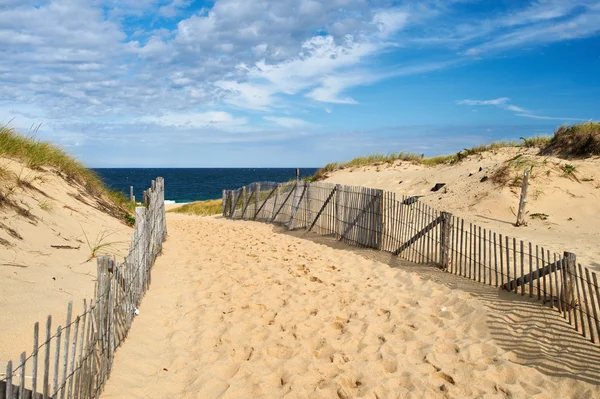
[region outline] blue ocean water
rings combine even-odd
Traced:
[[[93,169],[109,187],[124,192],[128,197],[130,185],[134,187],[134,194],[138,202],[142,197],[142,191],[148,188],[152,180],[159,176],[165,178],[165,200],[177,203],[183,203],[211,199],[222,198],[222,189],[235,189],[254,182],[263,181],[284,182],[295,178],[297,171],[293,168],[162,168],[99,168]],[[317,168],[300,168],[300,177],[307,177],[312,175],[316,172]]]

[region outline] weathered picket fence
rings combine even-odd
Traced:
[[[291,230],[302,229],[338,239],[352,245],[390,252],[410,262],[436,264],[447,272],[535,299],[561,313],[564,318],[593,343],[600,340],[600,293],[596,272],[577,264],[575,254],[566,252],[561,255],[537,245],[500,234],[466,221],[449,213],[436,210],[412,196],[398,196],[394,193],[363,187],[345,186],[319,182],[296,181],[278,184],[270,182],[254,183],[236,190],[223,190],[223,216],[234,219],[254,220],[283,225]]]
[[[98,276],[94,298],[88,302],[84,300],[82,312],[74,317],[72,302],[68,304],[66,323],[53,329],[51,315],[46,319],[44,335],[40,337],[39,323],[35,323],[32,350],[28,356],[26,351],[21,354],[20,360],[8,362],[5,376],[0,381],[0,399],[27,398],[61,398],[97,398],[110,374],[115,351],[124,341],[142,298],[150,284],[151,269],[166,237],[166,226],[164,202],[164,181],[160,176],[144,194],[144,206],[136,208],[135,217],[136,223],[127,256],[122,263],[117,263],[114,258],[104,256],[97,259]]]

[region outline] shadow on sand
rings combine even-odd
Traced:
[[[559,313],[536,300],[472,281],[443,271],[433,264],[426,265],[407,262],[389,253],[352,247],[337,240],[330,236],[324,236],[304,231],[288,231],[282,227],[274,226],[274,231],[280,233],[304,239],[336,249],[353,252],[357,255],[417,274],[422,278],[468,293],[483,302],[489,310],[486,322],[493,339],[503,349],[517,355],[516,363],[532,367],[549,376],[565,377],[593,384],[600,385],[600,346],[593,344],[574,329]]]

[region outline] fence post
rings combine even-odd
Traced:
[[[305,206],[306,212],[305,211],[306,217],[306,228],[308,228],[312,222],[313,218],[312,205],[310,193],[311,194],[310,186],[311,188],[311,182],[307,181],[305,181],[306,189],[306,208]]]
[[[247,199],[246,186],[243,186],[242,189],[242,208],[241,206],[242,212],[241,217],[243,220],[244,216],[244,209],[246,209],[246,203]]]
[[[515,226],[527,225],[525,218],[525,211],[527,200],[529,181],[530,174],[530,170],[525,170],[522,184],[521,191],[519,207],[517,219]]]
[[[253,214],[254,215],[253,218],[257,216],[257,213],[260,206],[259,204],[260,202],[260,183],[256,183],[255,186],[255,208]]]
[[[450,244],[451,228],[452,214],[448,212],[440,212],[441,220],[441,237],[440,241],[441,261],[441,267],[443,270],[447,270],[450,262]]]
[[[561,296],[563,308],[563,311],[567,311],[570,313],[571,310],[574,309],[574,298],[573,283],[571,280],[571,274],[576,266],[577,264],[576,260],[576,256],[574,253],[566,252],[566,250],[563,254],[565,261],[564,265],[566,269],[563,274],[565,281],[561,290]]]
[[[379,200],[376,208],[378,213],[377,221],[378,225],[377,228],[379,229],[378,234],[377,250],[382,250],[383,246],[385,226],[384,211],[384,190],[377,190],[377,195],[379,196]]]
[[[229,215],[227,215],[231,218],[233,218],[234,210],[234,201],[235,197],[234,190],[229,190],[229,194],[228,192],[229,198]]]
[[[222,190],[222,216],[225,217],[226,215],[227,194],[227,192],[226,190]]]
[[[335,204],[335,216],[334,231],[336,239],[339,240],[341,239],[342,227],[342,217],[344,210],[343,204],[341,204],[341,198],[342,192],[341,194],[342,185],[336,183]]]

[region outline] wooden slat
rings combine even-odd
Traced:
[[[306,184],[302,185],[302,190],[297,203],[295,204],[292,203],[292,207],[291,212],[290,219],[288,223],[288,229],[293,229],[293,223],[297,213],[300,208],[302,201],[306,191]],[[294,194],[294,202],[296,201],[295,198],[296,197]]]
[[[516,280],[518,278],[518,274],[517,269],[518,269],[517,262],[517,243],[516,238],[513,238],[513,266],[514,276]],[[518,287],[515,285],[514,289],[516,294],[518,291]]]
[[[51,316],[49,315],[47,319],[46,328],[46,335],[45,348],[44,363],[43,388],[43,399],[47,399],[50,394],[49,380],[50,372],[50,359],[51,337]]]
[[[308,231],[311,231],[327,206],[333,198],[334,196],[337,191],[337,186],[333,188],[333,189],[317,213],[317,214],[314,220],[312,221]]]
[[[532,281],[543,277],[557,271],[560,271],[561,267],[560,261],[548,265],[522,277],[519,277],[515,280],[509,281],[503,285],[503,288],[509,291],[513,289],[518,287],[522,287],[528,284]]]
[[[441,217],[438,217],[432,222],[422,230],[417,233],[398,248],[394,251],[394,255],[398,255],[408,248],[420,238],[422,237],[438,225],[441,221]]]
[[[32,355],[32,397],[36,398],[37,390],[37,377],[38,379],[37,371],[38,367],[39,339],[39,322],[34,323],[34,333]]]
[[[459,268],[459,275],[463,276],[466,275],[466,270],[465,271],[465,274],[463,274],[463,257],[464,259],[463,253],[467,251],[463,251],[464,233],[464,219],[461,218],[461,224],[460,231],[461,229],[460,240],[460,250],[461,252]],[[466,261],[465,262],[465,269],[466,269]]]
[[[357,210],[356,215],[353,219],[351,223],[347,226],[345,230],[342,234],[342,238],[343,238],[355,227],[362,217],[364,217],[365,213],[372,207],[375,202],[376,198],[374,195],[364,208],[363,206],[363,208],[359,211],[358,210],[358,204],[357,206]]]
[[[6,386],[5,390],[6,396],[7,399],[13,399],[13,393],[12,374],[13,370],[12,365],[12,361],[9,360],[7,364],[6,371]]]
[[[493,234],[493,238],[494,258],[494,262],[495,282],[495,287],[498,287],[498,266],[497,247],[497,235],[495,231]],[[501,238],[500,236],[500,240],[501,242]],[[501,253],[501,248],[500,251]]]
[[[505,242],[506,256],[507,276],[507,290],[511,292],[512,288],[510,284],[511,279],[510,266],[510,254],[509,245],[510,241],[508,236],[505,236]]]
[[[487,253],[486,248],[487,235],[487,231],[484,227],[483,231],[483,235],[482,239],[483,243],[483,261],[482,265],[483,271],[483,283],[487,285],[486,270],[487,265],[486,260],[487,256],[486,258]],[[481,230],[480,228],[480,232],[481,234]]]
[[[72,300],[68,304],[67,317],[65,326],[65,331],[64,352],[63,359],[62,378],[61,383],[59,387],[60,392],[60,398],[64,399],[65,395],[65,391],[64,388],[66,384],[67,371],[69,355],[70,333],[70,329],[72,314]],[[58,397],[58,390],[56,393]]]
[[[279,214],[283,208],[286,204],[288,200],[292,194],[295,190],[297,186],[298,185],[294,185],[294,186],[290,192],[288,194],[283,202],[278,209],[273,215],[271,222],[274,222],[276,218]]]
[[[593,288],[592,283],[588,277],[588,282],[591,295],[590,294],[590,299],[594,313],[594,316],[598,335],[598,339],[600,342],[600,322],[599,318],[600,306],[600,291],[597,280],[596,273],[592,271],[591,273],[593,281]],[[589,268],[585,268],[586,272],[586,276],[590,274]]]
[[[582,303],[580,290],[581,280],[581,275],[577,271],[577,265],[570,265],[572,268],[571,272],[572,274],[572,281],[575,288],[572,288],[572,291],[575,291],[574,296],[576,292],[578,306],[576,310],[578,309],[580,318],[581,326],[581,331],[584,337],[586,337],[586,331],[584,318],[583,309],[584,304]],[[575,320],[577,320],[577,316],[575,313]],[[570,303],[574,304],[574,300]],[[577,321],[576,324],[576,329],[578,329],[577,326]]]
[[[26,352],[22,352],[21,354],[20,363],[20,372],[19,385],[18,398],[20,399],[24,398],[25,392],[25,387],[26,365]]]
[[[71,351],[71,358],[69,372],[70,377],[67,384],[67,398],[70,399],[72,398],[72,391],[75,369],[75,365],[77,349],[78,335],[79,324],[82,317],[78,315],[75,320],[74,329],[73,339]],[[84,314],[86,310],[84,307]]]
[[[521,268],[521,272],[520,276],[524,276],[525,275],[524,268],[524,243],[521,239],[520,241],[520,258]],[[525,292],[525,284],[522,284],[521,287],[521,295],[524,296]]]
[[[539,248],[537,244],[536,246],[536,270],[540,271],[539,270],[540,268],[539,259]],[[541,298],[541,279],[537,279],[537,284],[538,300],[542,299]]]
[[[579,263],[578,266],[579,274],[581,285],[581,287],[585,305],[589,331],[590,333],[590,339],[592,343],[595,343],[595,338],[594,329],[596,325],[597,318],[596,309],[590,306],[590,302],[587,298],[591,299],[593,294],[591,289],[591,285],[589,279],[589,272],[587,268],[585,268],[585,279],[582,267]],[[579,305],[582,309],[583,305],[580,300]],[[592,310],[594,319],[592,321]],[[582,326],[584,323],[582,319]]]
[[[52,395],[54,396],[57,394],[59,386],[58,386],[60,366],[60,355],[61,345],[62,327],[59,325],[56,332],[56,347],[54,355],[54,365],[53,386]]]
[[[562,291],[559,287],[563,286],[562,285],[562,281],[561,277],[562,277],[560,273],[555,274],[555,292],[557,299],[557,305],[559,310],[564,317],[565,315],[563,309],[560,292]],[[559,265],[562,270],[562,260],[557,259],[557,254],[554,254],[554,258],[555,262],[561,262]],[[559,284],[559,280],[561,281]]]

